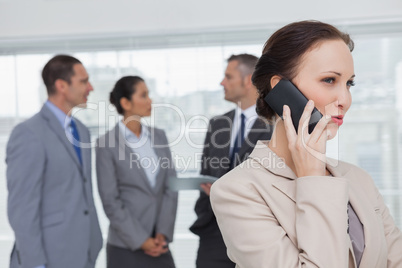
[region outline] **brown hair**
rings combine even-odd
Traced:
[[[79,60],[71,56],[67,55],[57,55],[50,59],[44,67],[42,71],[42,77],[45,85],[47,89],[47,92],[49,96],[53,95],[55,92],[54,84],[57,79],[61,79],[65,81],[69,84],[71,83],[71,77],[75,74],[73,68],[75,64],[82,64]]]
[[[252,81],[259,93],[256,110],[259,115],[269,119],[276,115],[264,100],[267,94],[272,90],[270,81],[273,76],[277,75],[284,79],[292,80],[296,75],[297,69],[301,61],[304,54],[324,40],[343,40],[352,52],[354,44],[349,35],[340,31],[332,25],[316,21],[301,21],[289,24],[276,31],[267,41],[264,46],[262,55],[257,63],[252,77]]]
[[[131,100],[132,95],[134,94],[136,90],[135,86],[139,83],[144,81],[141,77],[137,76],[126,76],[121,78],[116,82],[116,83],[112,91],[111,91],[109,99],[111,104],[113,104],[116,108],[118,113],[122,115],[124,115],[124,110],[120,103],[121,98],[126,98],[127,100]]]

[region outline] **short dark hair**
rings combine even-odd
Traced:
[[[127,98],[125,99],[131,100],[132,94],[134,94],[136,90],[135,86],[139,83],[144,81],[141,77],[137,76],[127,76],[120,78],[116,83],[110,94],[110,103],[114,105],[116,108],[119,114],[124,115],[124,111],[119,101],[123,98]]]
[[[252,74],[257,63],[258,59],[259,58],[255,56],[250,54],[239,54],[237,55],[232,55],[228,58],[227,62],[236,61],[239,63],[238,66],[238,68],[242,76],[244,77],[247,75]]]
[[[71,56],[67,55],[57,55],[50,59],[44,67],[42,71],[42,77],[45,85],[47,89],[48,96],[55,94],[55,87],[54,87],[56,79],[61,79],[71,84],[71,77],[75,74],[73,68],[75,64],[83,64],[79,60]]]
[[[320,42],[326,40],[343,40],[352,52],[354,48],[354,44],[349,35],[340,31],[332,25],[317,21],[301,21],[289,24],[276,31],[267,41],[264,46],[262,55],[259,60],[256,66],[252,77],[252,81],[259,93],[256,110],[259,115],[269,119],[275,116],[275,112],[267,105],[264,99],[268,93],[272,90],[270,82],[273,76],[277,75],[284,79],[292,80],[296,75],[297,69],[300,64],[303,55],[315,46],[319,45]]]

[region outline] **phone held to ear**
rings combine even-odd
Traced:
[[[288,80],[282,80],[277,83],[277,84],[267,95],[264,100],[283,120],[283,106],[288,105],[291,111],[291,116],[293,124],[295,128],[296,132],[298,131],[299,121],[307,103],[308,99]],[[322,114],[315,108],[314,108],[311,115],[308,128],[309,133],[311,133],[318,122],[322,117]]]

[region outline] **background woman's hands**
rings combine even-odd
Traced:
[[[331,121],[331,116],[323,116],[317,124],[311,134],[308,133],[308,127],[311,115],[314,108],[314,103],[311,99],[306,106],[300,120],[297,133],[293,125],[291,117],[291,112],[288,106],[284,105],[283,113],[284,123],[289,148],[294,165],[297,177],[310,176],[325,176],[326,172],[326,143],[328,139],[328,134],[326,128],[327,124]]]
[[[167,242],[165,236],[162,234],[158,233],[155,238],[149,238],[145,241],[141,247],[142,250],[147,254],[153,257],[158,257],[162,254],[168,252]]]

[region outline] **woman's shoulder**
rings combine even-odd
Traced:
[[[167,138],[166,134],[164,130],[159,128],[148,126],[146,126],[147,129],[150,137],[151,137],[154,142],[159,143],[165,143],[167,142]]]
[[[377,187],[371,175],[365,170],[361,168],[354,164],[342,161],[338,161],[337,166],[333,168],[336,172],[339,177],[345,178],[349,181],[349,185],[353,188],[361,190],[366,191],[366,193],[372,192],[376,194],[377,190],[376,191]]]
[[[343,161],[337,160],[333,160],[332,158],[332,168],[338,173],[342,176],[352,179],[366,180],[371,178],[370,174],[365,170],[361,168],[354,164]]]
[[[118,125],[117,125],[102,135],[100,135],[97,139],[97,145],[101,143],[102,144],[106,144],[104,143],[109,142],[111,141],[111,137],[115,137],[117,136],[119,132]]]
[[[158,135],[166,135],[164,130],[160,128],[148,126],[146,126],[146,127],[150,133],[152,133]]]
[[[271,184],[279,179],[278,176],[272,173],[259,163],[253,159],[249,158],[217,180],[213,185],[216,188],[225,187],[223,188],[232,187],[230,186],[236,187],[236,185],[241,185],[247,188],[260,189],[266,189],[266,186]]]
[[[275,172],[281,167],[272,167],[268,168],[260,163],[260,162],[252,158],[248,158],[248,159],[235,168],[224,175],[213,184],[216,189],[222,188],[226,189],[241,185],[245,187],[255,189],[257,192],[262,191],[269,191],[272,185],[283,180],[294,180],[291,178],[287,178],[280,176],[280,172]],[[335,172],[334,177],[342,177],[348,179],[353,185],[361,185],[367,189],[375,187],[374,181],[368,172],[361,168],[353,164],[342,161],[336,161],[336,165],[331,168]],[[333,160],[331,164],[335,164]],[[287,169],[287,166],[282,167]],[[279,162],[280,165],[283,162]]]

